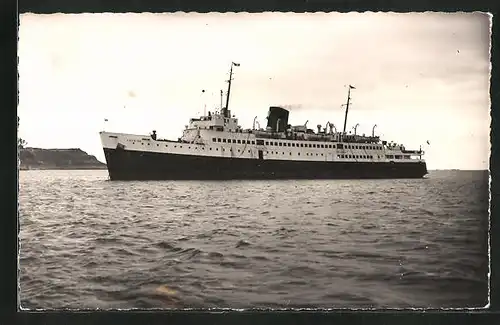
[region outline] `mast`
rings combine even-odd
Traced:
[[[349,84],[348,93],[347,104],[344,105],[346,105],[345,118],[344,123],[343,132],[342,136],[344,136],[346,132],[346,127],[348,112],[350,101],[350,90],[356,88],[350,85]]]
[[[223,90],[220,90],[220,108],[222,111],[223,107]]]
[[[231,64],[229,80],[228,81],[228,87],[226,101],[226,105],[224,109],[223,107],[223,116],[225,117],[229,117],[228,114],[229,113],[228,108],[230,95],[232,76],[233,70],[233,66],[241,66],[239,65],[241,64],[232,62]]]
[[[204,106],[204,115],[202,116],[206,116],[206,106],[205,97],[203,95],[205,94],[205,90],[203,88],[201,96],[203,98]]]

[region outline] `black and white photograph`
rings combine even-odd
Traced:
[[[489,306],[490,94],[491,15],[487,13],[391,13],[387,12],[313,13],[186,13],[142,13],[21,14],[19,18],[18,61],[18,182],[19,204],[18,301],[20,310],[153,310],[416,309],[481,309]]]

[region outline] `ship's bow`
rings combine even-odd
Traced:
[[[113,172],[113,166],[117,164],[114,160],[116,150],[119,145],[118,139],[118,135],[113,133],[101,131],[99,134],[100,136],[101,143],[104,153],[107,167],[110,178],[112,178]]]

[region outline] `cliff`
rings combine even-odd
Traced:
[[[80,149],[51,149],[31,148],[27,148],[19,149],[20,169],[22,170],[37,169],[105,169],[107,165],[97,160],[95,156],[89,155]]]

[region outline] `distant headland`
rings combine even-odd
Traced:
[[[20,170],[61,169],[106,169],[106,165],[98,160],[95,156],[87,154],[86,152],[78,148],[68,149],[47,149],[26,147],[26,148],[19,148]]]

